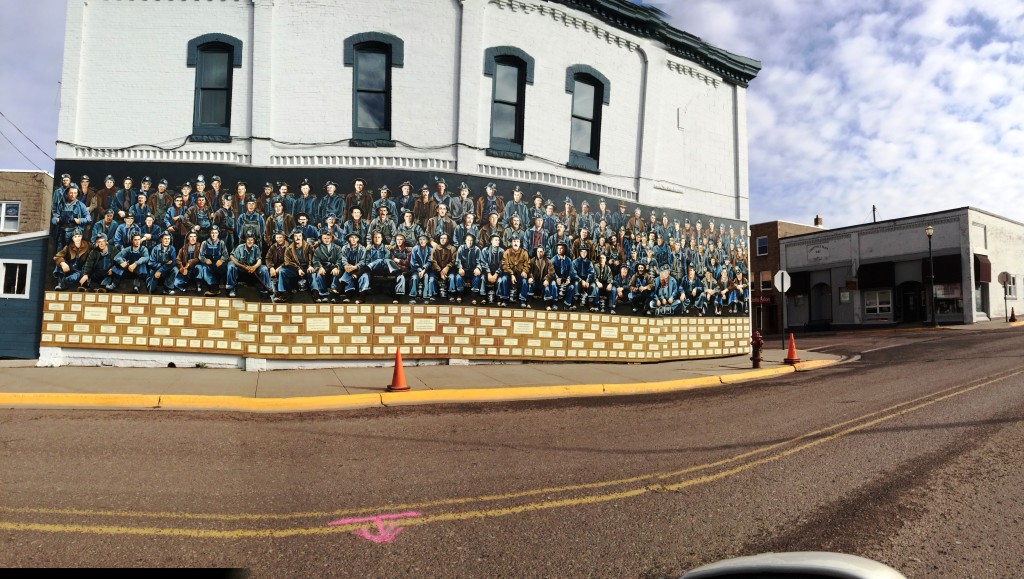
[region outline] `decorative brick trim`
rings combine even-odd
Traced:
[[[611,187],[592,181],[562,176],[544,172],[488,165],[478,164],[477,169],[478,174],[505,179],[527,182],[542,183],[600,194],[606,196],[635,201],[639,198],[637,193],[633,191]]]

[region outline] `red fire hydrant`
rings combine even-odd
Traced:
[[[751,345],[752,346],[751,353],[751,359],[753,364],[753,368],[757,369],[761,368],[761,364],[762,358],[761,353],[765,342],[764,341],[759,331],[755,331],[752,336]]]

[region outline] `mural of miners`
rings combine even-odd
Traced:
[[[749,282],[746,227],[696,216],[677,218],[666,212],[592,195],[554,200],[514,185],[503,193],[494,182],[475,192],[464,182],[451,190],[441,176],[417,189],[407,179],[394,193],[384,182],[373,187],[363,178],[354,179],[345,193],[334,180],[320,185],[303,178],[295,193],[286,182],[265,183],[262,194],[250,191],[243,180],[233,190],[220,188],[221,178],[214,175],[208,188],[202,175],[178,185],[144,176],[137,189],[133,177],[105,177],[102,188],[90,189],[88,176],[64,176],[52,197],[55,291],[117,291],[220,295],[222,287],[229,297],[321,303],[445,303],[657,316],[720,316],[749,314]]]

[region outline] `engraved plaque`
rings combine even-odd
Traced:
[[[264,320],[268,323],[283,323],[283,315],[266,315]]]
[[[130,324],[132,319],[128,316],[115,316],[114,321],[114,323],[119,324]]]
[[[133,306],[128,308],[128,313],[132,315],[141,315],[145,313],[145,308],[138,306]]]
[[[417,318],[413,323],[413,331],[418,332],[430,332],[432,333],[437,331],[437,327],[436,320],[429,318]]]
[[[364,315],[358,316],[352,316],[349,321],[354,324],[364,324],[368,323],[368,317]]]
[[[467,317],[458,317],[456,318],[455,319],[455,325],[460,326],[466,326],[470,325],[471,319]]]
[[[86,307],[83,315],[83,319],[89,321],[105,321],[107,318],[107,312],[106,308],[100,307]]]
[[[380,316],[379,321],[382,324],[386,324],[390,325],[395,323],[395,316]]]
[[[535,330],[535,324],[532,322],[520,321],[516,321],[513,325],[513,333],[523,335],[532,335]]]
[[[159,307],[155,309],[155,315],[160,316],[172,316],[172,309],[168,307]]]
[[[306,318],[306,332],[322,332],[329,331],[330,327],[330,318]]]
[[[213,325],[215,322],[215,316],[214,312],[208,311],[193,311],[191,317],[191,323],[195,325]]]
[[[353,326],[339,326],[337,330],[338,334],[350,334],[354,333],[354,329]]]
[[[601,338],[612,339],[617,339],[618,337],[619,331],[617,327],[612,326],[610,327],[602,327],[600,334]]]

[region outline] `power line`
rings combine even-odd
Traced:
[[[54,157],[51,156],[47,153],[37,144],[29,137],[12,121],[0,110],[0,115],[6,120],[24,137],[31,143],[42,153],[49,159],[52,161],[55,161]]]
[[[44,170],[40,167],[33,161],[20,149],[0,130],[0,135],[20,154],[31,164],[39,170],[42,171]]]

